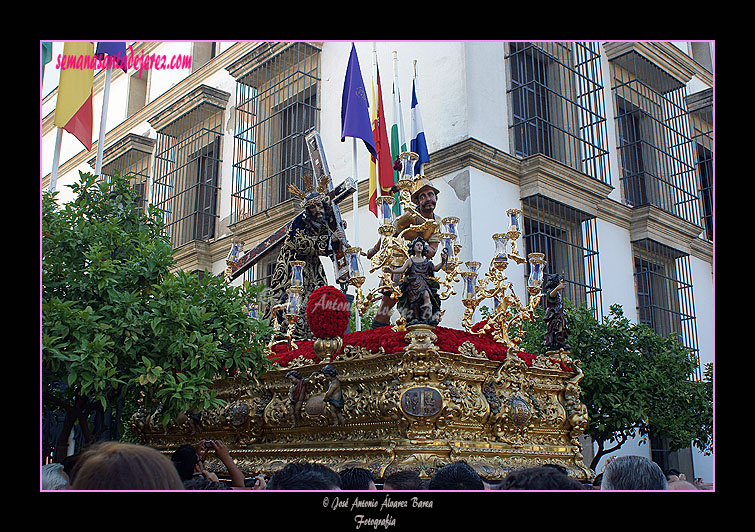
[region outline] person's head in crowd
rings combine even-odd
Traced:
[[[498,490],[580,490],[584,489],[580,482],[568,476],[564,469],[556,467],[538,466],[515,469],[510,471],[498,486]]]
[[[69,488],[69,479],[67,474],[65,473],[63,464],[59,463],[49,463],[42,466],[42,490],[64,490]]]
[[[458,461],[444,466],[438,469],[430,481],[427,486],[429,490],[484,490],[484,484],[482,479],[474,469],[464,461]]]
[[[182,481],[186,481],[191,480],[195,471],[195,467],[199,460],[195,447],[186,443],[174,451],[171,457],[171,460],[177,471]]]
[[[341,480],[341,490],[376,490],[375,479],[374,475],[367,469],[354,467],[345,469],[339,473]]]
[[[341,490],[341,481],[340,476],[331,469],[323,465],[306,462],[291,462],[273,474],[266,486],[266,490]]]
[[[390,474],[384,478],[383,490],[418,490],[422,489],[422,480],[417,471],[411,470],[403,470]]]
[[[153,448],[129,443],[115,442],[104,442],[93,446],[83,453],[75,469],[72,489],[77,490],[183,490],[183,485],[176,469],[168,458]]]
[[[698,490],[698,487],[694,484],[686,480],[680,479],[668,482],[667,490]]]
[[[643,456],[631,455],[617,457],[607,463],[604,469],[601,485],[601,490],[667,490],[667,484],[666,477],[658,464]]]

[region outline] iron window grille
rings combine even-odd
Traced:
[[[688,97],[688,105],[690,113],[690,126],[692,133],[691,139],[695,147],[696,164],[700,182],[700,195],[703,225],[705,229],[705,235],[708,240],[713,241],[713,231],[714,227],[713,214],[713,186],[714,176],[713,153],[713,120],[712,89],[707,89],[701,93]]]
[[[689,255],[665,245],[649,239],[633,242],[634,271],[637,302],[638,321],[651,327],[657,334],[667,337],[673,333],[677,335],[682,345],[691,351],[698,362],[695,374],[689,377],[696,380],[702,379],[700,366],[692,280]]]
[[[512,133],[512,148],[515,155],[525,157],[535,154],[543,154],[604,183],[610,184],[610,174],[608,170],[607,130],[603,92],[599,43],[583,42],[513,42],[508,44],[507,60],[509,76],[510,129]]]
[[[148,201],[148,188],[150,184],[152,154],[156,140],[134,134],[129,134],[103,151],[103,162],[101,170],[101,176],[109,180],[117,173],[126,178],[139,195],[139,209],[144,210]],[[95,167],[96,157],[89,161],[90,166]]]
[[[592,216],[542,195],[535,195],[522,199],[523,217],[523,242],[526,255],[533,252],[544,253],[546,262],[545,272],[563,274],[566,282],[566,287],[562,295],[579,306],[583,303],[592,310],[596,319],[602,319],[602,292],[601,288],[596,218]],[[529,263],[525,272],[529,276]]]
[[[237,80],[235,119],[232,206],[232,224],[273,207],[291,198],[288,188],[291,184],[303,189],[303,176],[312,172],[304,137],[306,133],[317,127],[318,114],[319,49],[307,43],[299,42],[280,47],[271,45],[265,49],[268,53],[261,52],[260,64]]]
[[[223,108],[218,102],[202,99],[200,89],[187,99],[199,102],[158,131],[155,158],[155,174],[152,193],[152,203],[163,211],[167,234],[175,248],[194,240],[208,240],[214,238],[216,221],[218,217],[218,198],[223,129]]]
[[[688,114],[686,104],[686,86],[652,62],[636,52],[629,52],[610,61],[619,154],[624,201],[632,206],[652,205],[689,222],[700,223],[696,181]]]

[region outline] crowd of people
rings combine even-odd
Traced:
[[[203,440],[195,445],[183,445],[168,456],[148,446],[119,442],[106,442],[95,445],[80,454],[42,466],[42,490],[137,490],[284,490],[307,491],[340,490],[400,490],[405,491],[504,490],[551,491],[611,490],[616,491],[699,490],[712,489],[712,485],[703,483],[700,479],[690,483],[678,470],[663,472],[657,464],[645,457],[630,455],[609,459],[603,471],[590,483],[583,483],[569,476],[565,467],[555,464],[513,469],[500,481],[483,478],[465,461],[457,461],[439,468],[431,478],[424,479],[414,470],[396,471],[378,480],[369,469],[354,467],[337,472],[321,464],[304,461],[293,461],[270,476],[246,477],[236,464],[227,446],[221,440]],[[223,478],[205,468],[205,461],[211,452],[227,468]]]

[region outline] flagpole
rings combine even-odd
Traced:
[[[416,87],[417,87],[417,59],[413,60],[413,78],[414,88],[415,92],[418,92]],[[424,175],[422,171],[423,162],[419,161],[418,162],[418,166],[415,172],[421,176]]]
[[[358,201],[358,176],[357,153],[357,141],[356,137],[352,137],[352,171],[354,175],[354,180],[356,184],[356,191],[352,194],[353,207],[354,243],[354,247],[359,247],[359,227],[358,210],[359,206]],[[358,309],[355,309],[355,331],[361,331],[361,321]]]
[[[56,191],[56,184],[58,175],[58,171],[60,156],[63,129],[58,126],[56,136],[55,147],[53,157],[50,185],[50,191]]]
[[[112,70],[110,67],[106,66],[102,111],[97,150],[96,166],[95,175],[101,175],[103,154],[104,150],[104,139],[106,127],[106,122],[108,106]]]

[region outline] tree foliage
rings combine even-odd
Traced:
[[[624,315],[621,305],[612,305],[608,316],[601,322],[594,317],[592,311],[583,305],[577,308],[567,300],[566,304],[571,334],[568,341],[571,347],[571,357],[580,361],[584,376],[581,382],[582,400],[588,409],[589,425],[586,433],[598,447],[591,466],[594,470],[601,457],[617,450],[631,437],[658,436],[667,440],[672,451],[693,444],[705,453],[711,452],[713,407],[712,394],[712,365],[707,365],[703,382],[690,380],[698,363],[696,357],[673,335],[666,337],[656,334],[648,325],[631,323]],[[544,325],[540,309],[535,321],[527,326],[527,333],[522,348],[531,353],[543,353]]]
[[[66,427],[58,442],[62,442],[77,420],[89,441],[97,439],[88,421],[93,412],[106,412],[127,396],[143,395],[148,405],[162,405],[163,422],[186,410],[216,407],[223,404],[209,388],[214,378],[233,374],[253,376],[270,367],[263,350],[271,330],[267,324],[250,317],[247,306],[258,296],[261,286],[234,286],[206,272],[201,276],[185,272],[170,273],[174,265],[171,244],[163,235],[164,226],[159,211],[150,205],[146,211],[137,207],[139,199],[124,177],[117,176],[109,183],[82,172],[80,182],[71,186],[76,199],[60,206],[54,193],[44,192],[42,222],[42,371],[44,412],[66,411]]]

